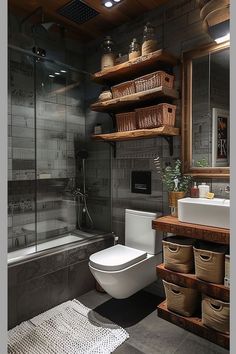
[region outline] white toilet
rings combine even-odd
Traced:
[[[152,220],[161,215],[161,214],[125,209],[125,246],[121,245],[116,245],[98,252],[90,256],[89,263],[90,270],[97,281],[108,294],[115,298],[120,299],[129,297],[141,289],[149,285],[157,279],[156,272],[156,265],[162,263],[162,233],[158,233],[152,229]]]

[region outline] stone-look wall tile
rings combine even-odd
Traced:
[[[86,262],[82,262],[74,264],[68,267],[68,298],[71,299],[75,298],[95,288],[95,280],[92,274],[89,269],[88,265],[88,261],[84,261]]]
[[[60,251],[56,254],[52,254],[41,258],[29,260],[27,263],[13,265],[8,268],[8,288],[9,300],[8,304],[9,316],[9,329],[23,321],[27,320],[63,302],[81,295],[95,288],[95,281],[89,269],[88,262],[90,254],[114,245],[114,237],[111,233],[94,240],[89,241],[86,245],[69,246],[68,251]]]
[[[67,265],[67,251],[63,251],[65,252],[61,252],[30,261],[24,263],[16,267],[12,266],[16,269],[17,274],[16,279],[16,284],[20,284],[23,282],[43,276],[43,275],[51,273],[63,268]]]
[[[17,319],[17,297],[16,288],[14,287],[8,287],[8,325],[9,329],[16,326],[18,322]]]
[[[51,307],[48,303],[48,298],[49,292],[48,287],[47,280],[46,276],[42,276],[44,277],[37,278],[25,283],[20,284],[16,287],[17,301],[17,322],[20,323],[33,317],[40,313],[46,311]],[[8,326],[11,326],[10,322]]]

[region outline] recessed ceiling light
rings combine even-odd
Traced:
[[[55,75],[60,75],[60,73],[59,72],[55,72]]]
[[[60,70],[61,73],[66,73],[68,71],[64,70]]]
[[[104,4],[105,7],[110,8],[114,5],[113,4],[111,1],[105,1]]]
[[[221,37],[215,39],[215,42],[218,44],[222,43],[226,41],[229,41],[230,39],[230,33],[227,34]]]
[[[51,74],[49,74],[50,79],[51,78],[54,78],[55,76]]]
[[[122,2],[121,1],[121,0],[112,0],[116,3]]]

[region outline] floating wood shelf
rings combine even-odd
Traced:
[[[90,106],[91,110],[99,112],[112,112],[121,110],[124,108],[136,108],[140,104],[150,101],[157,98],[162,97],[176,99],[180,96],[176,90],[167,88],[162,86],[160,86],[153,89],[133,94],[109,100],[103,101],[99,101],[94,103]]]
[[[201,240],[223,244],[229,244],[230,240],[230,231],[229,229],[200,225],[182,222],[179,221],[178,218],[171,216],[164,216],[153,220],[152,225],[153,229],[176,234],[176,235],[180,235]]]
[[[126,79],[136,77],[142,75],[143,73],[150,72],[158,68],[162,64],[171,66],[175,66],[178,62],[177,58],[171,54],[161,49],[147,55],[142,56],[114,66],[112,67],[96,73],[92,75],[92,80],[97,83],[102,84],[108,82],[112,82],[123,81]]]
[[[197,279],[195,274],[188,274],[180,273],[169,270],[164,267],[164,263],[156,267],[156,271],[160,278],[183,287],[192,288],[196,289],[201,292],[207,295],[225,302],[229,302],[230,294],[230,289],[220,284],[215,284],[207,282]]]
[[[152,129],[141,129],[130,131],[118,132],[106,134],[92,135],[93,140],[98,140],[108,142],[115,142],[133,140],[147,138],[151,138],[159,136],[175,136],[179,135],[179,128],[177,128],[166,126],[161,127]]]
[[[177,314],[167,309],[166,300],[157,307],[158,316],[187,330],[210,341],[227,349],[229,348],[229,335],[216,331],[203,325],[201,319],[198,317],[185,317]]]

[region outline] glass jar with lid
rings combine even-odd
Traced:
[[[139,57],[141,54],[141,49],[139,43],[138,43],[136,38],[133,38],[133,40],[130,45],[129,48],[129,60]]]
[[[145,26],[144,29],[143,38],[142,51],[142,55],[145,55],[154,52],[156,49],[157,51],[157,41],[155,37],[155,27],[151,25],[152,24],[148,22]]]
[[[101,46],[103,52],[101,60],[101,70],[114,66],[115,62],[114,45],[114,44],[110,36],[106,36]]]

